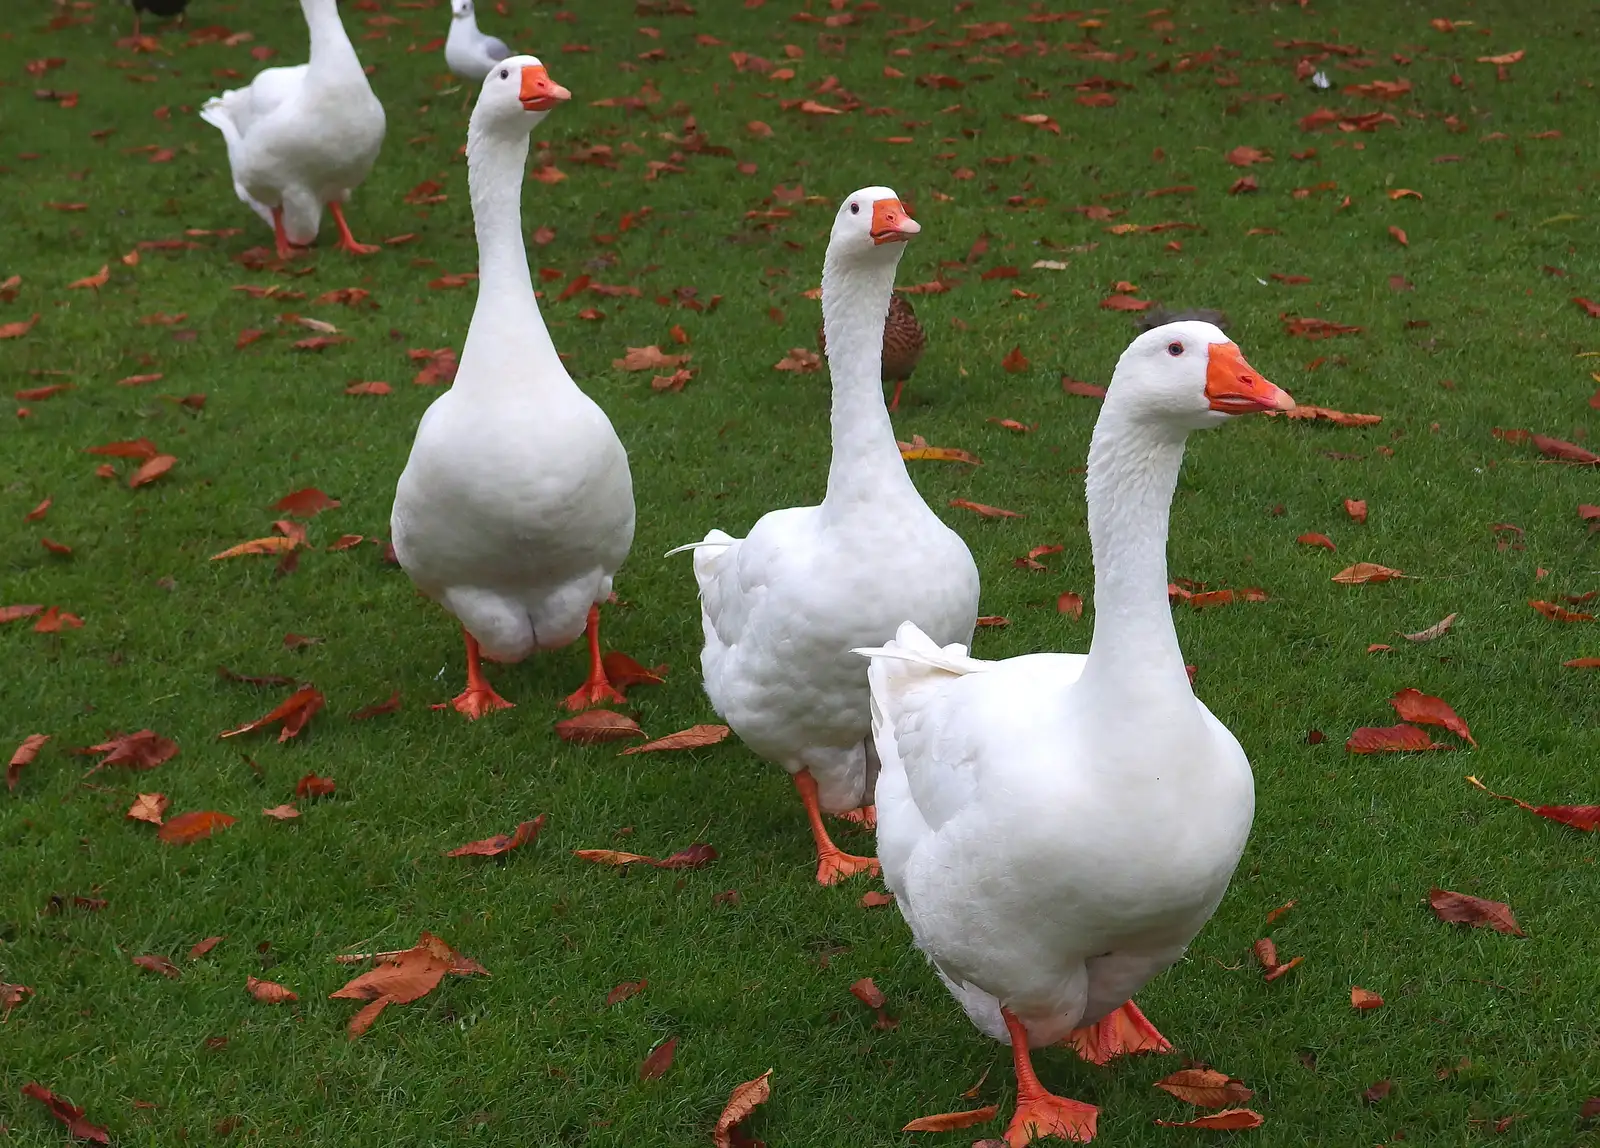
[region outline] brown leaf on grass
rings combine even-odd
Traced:
[[[975,466],[981,465],[981,458],[963,449],[950,447],[940,447],[929,445],[921,435],[914,435],[911,443],[897,442],[902,459],[908,461],[926,460],[931,461],[950,461],[964,463]]]
[[[1585,832],[1593,832],[1600,828],[1600,805],[1534,805],[1513,797],[1488,790],[1476,777],[1469,776],[1465,779],[1471,784],[1496,799],[1512,803],[1539,816]]]
[[[1360,413],[1348,413],[1332,409],[1306,404],[1297,404],[1295,408],[1283,414],[1292,420],[1319,420],[1328,421],[1342,427],[1356,427],[1380,424],[1383,416]],[[1278,412],[1268,412],[1272,417],[1276,417]]]
[[[868,1007],[875,1009],[883,1007],[887,1001],[884,995],[878,988],[870,977],[861,979],[849,986],[849,991],[859,1000]]]
[[[282,721],[278,742],[284,742],[299,734],[313,715],[322,708],[325,702],[324,695],[313,686],[308,685],[301,688],[263,717],[231,730],[224,731],[218,736],[226,738],[258,730]]]
[[[1158,1126],[1193,1128],[1212,1130],[1245,1130],[1260,1127],[1264,1122],[1264,1118],[1259,1114],[1249,1109],[1235,1108],[1208,1114],[1185,1122],[1175,1122],[1158,1119],[1153,1122]]]
[[[85,1110],[56,1095],[41,1085],[31,1081],[21,1086],[21,1093],[44,1104],[53,1116],[65,1126],[70,1136],[76,1139],[103,1145],[110,1145],[110,1138],[107,1129],[93,1124],[85,1118]]]
[[[1390,701],[1402,721],[1426,725],[1436,725],[1447,729],[1468,741],[1473,747],[1477,745],[1466,724],[1449,705],[1439,698],[1424,694],[1413,688],[1408,687],[1399,691]]]
[[[1590,669],[1600,669],[1600,657],[1579,657],[1581,658],[1571,659],[1563,662],[1562,665],[1567,668]]]
[[[699,724],[638,746],[627,747],[622,752],[624,756],[649,752],[701,748],[717,744],[724,740],[731,732],[728,726],[714,724]]]
[[[603,849],[574,850],[574,856],[593,863],[620,866],[638,863],[664,869],[701,868],[716,860],[718,854],[712,846],[704,843],[696,843],[664,859],[658,859],[634,853]]]
[[[755,1108],[769,1099],[771,1090],[770,1079],[772,1072],[771,1068],[759,1077],[736,1086],[730,1094],[728,1102],[717,1120],[713,1130],[713,1148],[736,1148],[735,1128],[753,1112]]]
[[[169,805],[169,799],[162,793],[148,794],[140,793],[125,815],[125,819],[144,821],[157,826],[162,826],[165,813]]]
[[[325,548],[330,552],[336,552],[350,549],[358,545],[365,540],[365,536],[358,534],[343,534],[333,543]]]
[[[292,492],[274,503],[271,509],[301,518],[310,518],[323,511],[339,507],[341,503],[313,486]]]
[[[894,895],[874,890],[864,894],[858,903],[859,907],[867,909],[887,906],[894,902]]]
[[[336,783],[333,779],[319,776],[314,772],[309,772],[296,782],[295,795],[302,800],[330,796],[336,791]]]
[[[274,807],[262,809],[262,814],[267,817],[282,821],[297,819],[300,815],[299,810],[291,804],[283,803]]]
[[[299,538],[290,536],[271,536],[251,540],[232,547],[212,556],[209,560],[214,561],[249,555],[283,554],[293,550],[299,545]]]
[[[190,844],[211,836],[217,831],[235,824],[236,818],[224,813],[213,811],[199,811],[180,814],[166,821],[161,827],[157,835],[162,842],[169,844]]]
[[[1025,516],[1020,513],[963,499],[952,499],[948,505],[952,507],[969,510],[987,518],[1021,518]]]
[[[1383,998],[1378,994],[1365,989],[1359,986],[1354,986],[1351,990],[1351,1007],[1360,1010],[1370,1010],[1380,1008],[1384,1003]]]
[[[1512,52],[1498,55],[1478,57],[1477,62],[1495,65],[1501,67],[1508,66],[1520,62],[1525,56],[1525,50],[1520,49]]]
[[[130,476],[127,483],[129,488],[138,488],[151,482],[170,471],[178,460],[175,456],[168,454],[159,454],[140,465]]]
[[[1336,545],[1324,534],[1312,532],[1307,532],[1298,536],[1296,540],[1298,544],[1321,547],[1329,551],[1336,551]]]
[[[1118,293],[1110,296],[1100,302],[1100,308],[1114,311],[1135,312],[1144,311],[1154,305],[1152,301],[1139,299],[1131,295]]]
[[[1200,1107],[1220,1109],[1243,1103],[1251,1098],[1253,1091],[1241,1082],[1224,1073],[1208,1067],[1194,1067],[1179,1070],[1153,1084],[1179,1099]]]
[[[783,358],[774,365],[774,370],[801,373],[805,373],[820,370],[822,359],[817,353],[805,348],[797,347],[791,349]]]
[[[615,688],[624,692],[633,685],[654,685],[663,683],[668,666],[664,664],[651,668],[645,667],[632,657],[621,651],[611,650],[602,657],[602,667],[608,679]]]
[[[1364,524],[1367,519],[1367,503],[1363,500],[1348,499],[1344,499],[1344,508],[1352,520],[1359,524]]]
[[[1225,157],[1226,161],[1234,166],[1245,167],[1258,163],[1267,162],[1272,162],[1272,156],[1267,152],[1253,147],[1240,145],[1228,152]]]
[[[1286,334],[1311,340],[1326,338],[1341,334],[1360,333],[1363,328],[1314,317],[1303,317],[1286,314],[1279,314]]]
[[[415,361],[421,361],[426,363],[413,379],[414,385],[431,386],[447,384],[453,381],[459,368],[459,361],[453,348],[446,347],[431,350],[425,349],[408,349],[408,357]]]
[[[131,961],[134,965],[149,971],[158,973],[170,979],[176,979],[181,975],[179,970],[170,959],[162,955],[147,954],[132,957]]]
[[[392,394],[392,387],[385,381],[362,381],[352,383],[345,388],[344,393],[353,396],[380,396]]]
[[[1557,604],[1539,600],[1530,600],[1527,604],[1539,613],[1552,620],[1569,623],[1595,621],[1595,616],[1588,613],[1571,611]]]
[[[1401,723],[1391,727],[1360,727],[1353,732],[1346,744],[1347,751],[1359,754],[1366,754],[1382,752],[1408,752],[1452,748],[1448,745],[1433,742],[1427,732],[1415,726]]]
[[[157,456],[159,452],[154,443],[145,437],[133,440],[123,440],[85,449],[85,453],[112,457],[131,458],[147,460]]]
[[[1021,351],[1019,344],[1005,355],[1002,360],[1001,365],[1006,372],[1012,374],[1023,372],[1029,368],[1031,362]]]
[[[418,944],[410,949],[380,955],[379,964],[373,969],[356,977],[330,995],[330,999],[351,999],[371,1001],[375,1004],[409,1003],[429,994],[449,971],[461,975],[484,972],[481,966],[457,954],[443,941],[424,931]],[[362,1021],[358,1029],[356,1019],[352,1019],[350,1030],[353,1037],[365,1030],[382,1010],[381,1006],[356,1014]]]
[[[23,1003],[26,997],[33,994],[33,988],[24,985],[0,982],[0,1025],[6,1024],[11,1011]]]
[[[1600,456],[1570,442],[1539,434],[1529,436],[1536,448],[1548,457],[1580,465],[1600,466]]]
[[[512,834],[501,834],[471,842],[449,851],[445,855],[450,857],[469,856],[499,856],[528,843],[537,838],[546,821],[546,814],[540,814],[535,819],[520,823]]]
[[[1084,605],[1082,596],[1074,592],[1068,591],[1059,595],[1056,604],[1058,612],[1066,615],[1074,620],[1078,620],[1082,617]]]
[[[1409,576],[1400,571],[1369,562],[1361,562],[1348,567],[1331,577],[1333,581],[1347,585],[1354,585],[1384,582]]]
[[[1438,919],[1448,923],[1460,923],[1475,927],[1487,926],[1505,934],[1519,936],[1526,935],[1517,923],[1508,904],[1434,887],[1430,890],[1429,899],[1430,906]]]
[[[659,346],[653,344],[643,347],[627,347],[624,357],[612,361],[612,367],[630,371],[651,370],[655,371],[675,369],[689,358],[688,354],[681,355],[669,355],[664,353]]]
[[[1063,375],[1061,379],[1061,385],[1064,392],[1081,397],[1103,399],[1108,391],[1106,387],[1073,379]]]
[[[644,990],[648,984],[648,980],[642,979],[637,981],[621,982],[612,988],[605,999],[605,1006],[609,1007],[628,999]]]
[[[40,615],[33,628],[37,633],[55,633],[67,628],[82,628],[84,624],[81,618],[74,614],[63,611],[57,606],[51,605]]]
[[[45,611],[44,605],[30,604],[24,605],[0,606],[0,625],[41,614]]]
[[[40,317],[40,313],[34,313],[29,319],[16,321],[0,324],[0,340],[16,338],[26,335],[37,322]]]
[[[110,740],[75,752],[86,754],[103,753],[107,755],[94,765],[96,769],[112,766],[120,766],[137,770],[147,770],[157,767],[178,754],[179,748],[175,742],[146,729],[132,734],[115,734]]]
[[[901,1131],[931,1131],[935,1132],[957,1130],[988,1122],[998,1114],[998,1107],[993,1104],[972,1110],[937,1114],[914,1119],[904,1126]]]
[[[223,935],[215,935],[206,938],[192,946],[188,953],[189,959],[196,960],[208,953],[226,937]]]
[[[109,279],[109,265],[103,265],[101,269],[92,275],[81,278],[71,282],[67,285],[67,289],[97,289],[107,283]]]
[[[1263,979],[1267,982],[1275,981],[1303,962],[1303,956],[1297,956],[1286,962],[1279,962],[1275,943],[1269,938],[1262,938],[1253,944],[1252,951],[1263,970]]]
[[[1408,246],[1408,238],[1406,232],[1402,229],[1391,224],[1388,228],[1389,235],[1398,243],[1403,246]]]
[[[673,1060],[678,1039],[675,1035],[669,1037],[649,1053],[641,1064],[639,1074],[641,1080],[659,1079],[670,1067]]]
[[[353,712],[349,716],[349,720],[358,721],[394,713],[399,710],[401,703],[401,695],[400,691],[395,691],[388,699],[382,702],[373,704]]]
[[[1258,191],[1260,186],[1258,180],[1252,175],[1244,175],[1237,180],[1228,188],[1228,193],[1232,195],[1243,194]]]
[[[1297,899],[1292,899],[1284,904],[1269,911],[1266,917],[1266,922],[1269,926],[1289,912],[1298,903]]]
[[[278,1004],[299,1001],[298,995],[284,986],[275,982],[260,980],[247,974],[246,988],[250,995],[258,1001],[268,1004]]]
[[[22,769],[33,762],[40,748],[50,740],[50,735],[33,734],[26,737],[12,755],[6,773],[7,788],[14,791],[18,783]]]
[[[652,390],[660,392],[664,391],[681,392],[688,382],[692,380],[696,372],[693,368],[680,368],[668,375],[654,375],[651,381]]]
[[[1417,643],[1433,641],[1442,636],[1450,630],[1459,616],[1458,613],[1451,613],[1433,625],[1423,630],[1412,633],[1404,633],[1400,635],[1409,641]]]
[[[645,736],[644,732],[632,718],[606,709],[592,709],[575,716],[557,721],[554,728],[558,736],[565,741],[585,745]]]
[[[53,498],[48,496],[24,516],[24,522],[36,522],[42,520],[53,502]],[[1580,516],[1582,516],[1584,508],[1580,506]],[[1600,518],[1600,510],[1596,510],[1596,516]]]

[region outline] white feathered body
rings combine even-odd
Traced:
[[[785,509],[764,515],[743,540],[714,531],[695,553],[694,566],[702,603],[704,683],[715,710],[754,752],[794,773],[807,768],[816,781],[823,810],[840,813],[871,800],[866,744],[872,731],[865,662],[852,648],[887,641],[908,617],[945,642],[970,642],[977,612],[979,576],[966,545],[906,485],[910,496],[870,502]]]
[[[1189,712],[1172,713],[1161,700],[1136,695],[1118,699],[1115,712],[1079,686],[1085,655],[1037,654],[996,662],[978,662],[907,627],[870,665],[876,743],[882,766],[877,785],[878,858],[919,948],[930,958],[977,1028],[1009,1044],[1001,1003],[1025,1019],[1034,1048],[1059,1041],[1073,1028],[1098,1021],[1176,960],[1216,909],[1246,843],[1254,806],[1252,771],[1234,736],[1191,694]]]
[[[446,64],[452,73],[471,82],[481,82],[492,68],[511,54],[510,48],[499,38],[485,34],[477,26],[474,14],[470,13],[453,18],[444,49]]]

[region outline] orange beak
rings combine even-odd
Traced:
[[[1232,415],[1264,411],[1286,411],[1295,408],[1294,400],[1284,391],[1262,377],[1248,364],[1235,343],[1209,344],[1205,392],[1211,409]]]
[[[546,68],[542,66],[523,67],[521,74],[519,98],[525,110],[536,112],[547,112],[555,107],[557,103],[571,98],[571,91],[549,79]]]
[[[904,242],[921,231],[920,225],[916,222],[898,199],[884,199],[874,202],[872,224],[870,235],[876,245],[894,242]]]

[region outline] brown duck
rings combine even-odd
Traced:
[[[908,380],[918,363],[925,347],[926,337],[910,303],[899,295],[892,295],[885,322],[882,349],[882,381],[895,383],[893,395],[888,405],[888,411],[897,411],[904,383]],[[819,323],[818,334],[818,349],[826,355],[826,343],[824,328]]]

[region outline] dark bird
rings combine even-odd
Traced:
[[[1170,310],[1160,305],[1134,316],[1134,323],[1139,333],[1143,333],[1156,327],[1174,322],[1191,320],[1206,322],[1226,331],[1229,323],[1227,315],[1219,310],[1204,308]]]
[[[926,344],[926,337],[910,303],[899,295],[892,295],[885,323],[882,350],[882,382],[895,384],[893,395],[887,407],[890,412],[897,410],[904,384],[910,377],[918,363]],[[826,355],[826,341],[824,328],[819,323],[818,344],[822,353]]]
[[[182,17],[185,13],[189,0],[128,0],[134,11],[133,35],[137,36],[141,34],[141,14],[146,11],[157,17]]]

